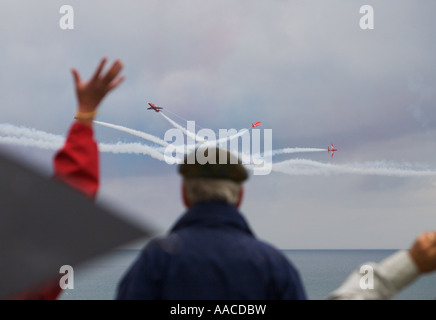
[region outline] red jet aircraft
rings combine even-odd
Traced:
[[[252,128],[257,127],[261,125],[261,122],[257,122],[253,123],[249,126],[252,127],[254,127]]]
[[[147,103],[151,106],[150,107],[146,109],[149,110],[155,110],[153,111],[158,112],[163,109],[162,107],[158,107],[156,106],[152,103]]]
[[[338,151],[338,149],[333,146],[333,143],[331,143],[331,147],[328,147],[328,153],[331,151],[332,152],[331,157],[333,157],[335,151]]]

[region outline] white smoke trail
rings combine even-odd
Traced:
[[[291,148],[287,147],[289,148],[285,148],[273,150],[268,152],[260,153],[255,154],[251,155],[251,161],[250,158],[250,154],[239,154],[241,158],[244,163],[250,162],[255,163],[262,163],[262,161],[266,161],[268,160],[264,158],[270,158],[277,155],[284,154],[298,153],[315,152],[322,152],[327,151],[327,149],[317,148],[301,148],[299,147]]]
[[[57,150],[61,148],[65,142],[65,138],[61,136],[48,133],[42,131],[24,127],[19,127],[7,124],[0,124],[0,134],[10,136],[0,136],[0,143],[22,146],[31,147],[48,150]],[[156,148],[138,143],[117,143],[115,144],[99,143],[98,147],[101,152],[120,153],[131,153],[148,155],[161,161],[165,161],[163,154]]]
[[[206,140],[189,131],[185,128],[177,123],[167,116],[162,112],[159,112],[167,121],[175,127],[181,130],[187,136],[197,141],[205,142]]]
[[[320,152],[327,151],[327,149],[315,148],[301,148],[298,147],[294,148],[285,148],[273,150],[271,151],[271,155],[274,156],[282,154],[300,153],[315,152]],[[265,155],[269,155],[269,153],[265,153]]]
[[[122,153],[129,154],[139,154],[148,155],[152,157],[161,161],[165,161],[163,154],[153,148],[149,146],[137,143],[119,143],[115,144],[99,143],[98,146],[100,152],[106,152],[118,154]],[[29,147],[35,147],[40,149],[49,150],[59,150],[63,145],[63,141],[48,141],[33,139],[25,137],[0,137],[0,143],[22,146]]]
[[[169,145],[167,142],[157,137],[150,134],[139,131],[122,126],[94,120],[93,122],[97,124],[101,125],[121,131],[137,136],[155,143],[161,145],[165,147]]]
[[[63,144],[63,141],[44,140],[38,139],[34,139],[26,137],[0,137],[0,143],[7,144],[22,146],[29,147],[35,147],[40,149],[49,150],[56,150],[60,148]]]
[[[231,136],[226,137],[216,140],[216,144],[219,144],[230,141],[243,135],[249,132],[249,130],[245,128],[243,129],[241,129],[240,132],[237,133]]]
[[[249,129],[242,129],[241,131],[233,135],[224,137],[217,140],[202,140],[205,142],[201,142],[194,145],[186,145],[178,146],[177,145],[176,150],[182,150],[186,154],[196,149],[194,148],[203,147],[218,146],[226,142],[232,141],[233,140],[247,133]]]
[[[2,135],[20,137],[39,140],[50,141],[61,142],[65,139],[61,136],[52,134],[42,131],[38,130],[32,128],[20,127],[9,124],[0,124],[0,134]]]
[[[291,159],[271,164],[273,171],[280,172],[291,175],[320,175],[343,174],[377,175],[382,176],[407,177],[419,177],[436,176],[436,170],[425,169],[419,170],[415,169],[417,165],[391,163],[383,161],[348,164],[340,164],[324,163],[306,159]],[[0,134],[5,136],[0,136],[0,143],[32,147],[49,150],[57,150],[63,146],[65,138],[61,136],[48,133],[38,130],[6,124],[0,124]],[[158,147],[153,147],[138,143],[118,143],[114,144],[100,143],[98,145],[100,152],[140,154],[149,156],[160,161],[165,161],[164,152],[166,148]],[[305,148],[284,148],[271,151],[273,155],[286,153],[309,152],[325,151],[327,149]],[[246,165],[248,169],[253,169],[254,165]],[[181,162],[179,158],[176,163]]]
[[[205,147],[211,145],[215,145],[230,141],[243,135],[247,133],[249,130],[245,128],[241,130],[237,133],[231,136],[224,137],[217,140],[212,140],[208,141],[197,135],[196,134],[189,131],[185,128],[177,123],[162,112],[159,113],[171,124],[175,127],[181,130],[185,135],[190,137],[196,141],[200,141],[200,143],[198,143],[194,146],[189,146],[186,148],[185,147],[187,146],[181,146],[178,148],[185,148],[185,154],[186,153],[189,152],[195,148],[199,146],[203,146]]]
[[[165,112],[168,112],[174,115],[180,119],[186,122],[190,121],[186,119],[171,111],[167,109],[166,110]],[[201,128],[199,129],[203,129],[203,127],[202,127],[196,123],[195,126]],[[161,110],[160,112],[162,112]]]
[[[304,159],[292,159],[272,164],[272,170],[292,175],[319,175],[342,174],[376,175],[381,176],[404,177],[417,177],[434,176],[436,175],[436,171],[425,169],[421,170],[411,169],[409,165],[404,165],[392,163],[387,163],[383,161],[362,163],[346,164],[337,164],[325,163]]]
[[[148,155],[155,159],[162,161],[165,161],[164,155],[155,148],[145,145],[138,143],[117,143],[115,144],[99,143],[98,146],[100,152],[108,152],[117,154],[121,153],[126,154],[139,154]]]

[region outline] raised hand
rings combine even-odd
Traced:
[[[409,251],[412,258],[416,264],[418,268],[421,273],[426,273],[431,272],[436,270],[436,232],[431,231],[419,235],[411,247]]]
[[[125,76],[118,76],[123,67],[123,65],[119,59],[115,61],[106,73],[102,74],[104,66],[108,59],[104,57],[101,61],[94,74],[89,81],[85,82],[82,81],[78,72],[75,68],[71,70],[74,77],[75,86],[78,103],[78,116],[75,118],[84,122],[92,122],[92,119],[95,114],[100,103],[109,91],[115,88],[124,80]]]

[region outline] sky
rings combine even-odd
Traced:
[[[297,148],[323,149],[316,152],[293,152],[274,156],[271,174],[251,175],[245,185],[245,196],[240,209],[257,236],[281,249],[380,249],[407,248],[419,233],[435,228],[436,156],[434,145],[436,138],[436,79],[435,2],[424,2],[417,5],[411,0],[359,1],[333,0],[275,1],[185,0],[161,1],[140,0],[55,1],[3,0],[0,4],[0,115],[0,150],[48,175],[52,174],[52,158],[72,123],[77,104],[70,68],[76,68],[83,79],[89,79],[102,57],[123,62],[125,81],[102,101],[96,120],[149,134],[161,139],[173,125],[158,113],[147,110],[147,101],[162,106],[165,115],[183,127],[191,120],[200,128],[241,130],[260,120],[259,134],[272,130],[272,149]],[[139,144],[157,148],[156,143],[125,132],[95,123],[95,136],[99,143],[110,145],[119,152],[101,152],[101,185],[97,199],[100,204],[114,209],[123,217],[140,225],[151,225],[160,233],[166,233],[184,211],[180,193],[181,180],[176,167],[149,155],[122,151],[120,145]],[[62,4],[69,4],[74,10],[73,29],[61,29]],[[359,10],[367,4],[373,8],[374,29],[362,29],[360,23],[365,14]],[[332,158],[326,149],[332,142],[338,150]]]

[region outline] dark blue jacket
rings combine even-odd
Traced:
[[[137,259],[123,277],[118,287],[116,299],[124,299],[205,300],[210,299],[217,300],[244,299],[255,300],[306,299],[305,292],[297,271],[285,256],[277,249],[255,238],[244,218],[233,205],[215,201],[198,203],[190,208],[178,221],[171,230],[168,236],[150,241],[142,251]]]

